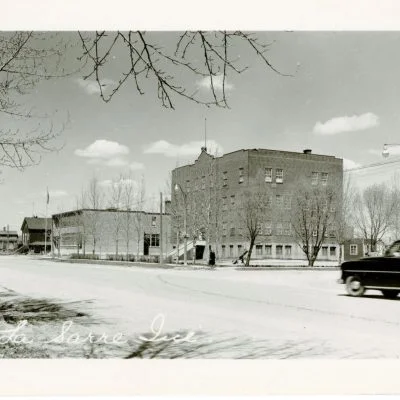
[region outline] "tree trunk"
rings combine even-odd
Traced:
[[[250,243],[245,265],[248,266],[250,265],[250,261],[252,252],[254,245],[254,240],[251,240]]]

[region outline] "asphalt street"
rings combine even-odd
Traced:
[[[388,300],[383,298],[379,292],[368,292],[363,298],[353,298],[346,295],[344,286],[336,283],[340,273],[336,271],[307,270],[239,271],[229,267],[213,270],[154,269],[139,267],[124,267],[105,265],[73,264],[37,259],[27,256],[2,256],[0,260],[0,286],[5,290],[11,290],[26,296],[52,298],[64,301],[91,300],[90,311],[105,329],[128,336],[141,334],[148,338],[166,336],[178,331],[193,332],[191,337],[194,341],[198,332],[205,333],[211,342],[221,343],[221,338],[228,339],[223,350],[210,347],[206,357],[243,357],[250,353],[260,358],[278,359],[293,358],[398,358],[400,354],[400,300]]]

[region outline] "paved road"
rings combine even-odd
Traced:
[[[90,310],[98,319],[108,323],[108,329],[128,335],[149,332],[152,323],[157,315],[157,329],[161,320],[160,314],[165,318],[162,332],[166,334],[178,330],[201,331],[207,333],[212,342],[219,343],[221,338],[230,338],[231,342],[224,350],[213,348],[206,355],[227,357],[251,354],[264,358],[398,358],[400,354],[400,300],[386,300],[379,293],[371,291],[368,297],[352,298],[345,295],[344,287],[336,283],[338,271],[238,271],[231,269],[189,271],[72,264],[41,260],[23,256],[2,256],[0,260],[0,286],[32,297],[48,297],[66,300],[94,300]]]

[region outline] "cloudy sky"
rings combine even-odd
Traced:
[[[63,145],[60,151],[44,155],[41,164],[21,172],[11,169],[2,169],[1,197],[9,202],[0,209],[0,225],[19,229],[24,216],[45,215],[46,186],[50,193],[49,214],[71,209],[81,191],[93,176],[106,183],[120,175],[131,173],[134,179],[145,178],[147,196],[154,202],[165,188],[169,170],[197,158],[204,140],[205,117],[207,121],[208,148],[221,154],[244,148],[262,148],[297,151],[309,148],[315,153],[333,155],[344,159],[347,169],[396,160],[395,148],[391,149],[390,158],[382,159],[382,144],[400,142],[400,33],[261,32],[258,38],[271,44],[268,54],[269,61],[280,71],[291,76],[282,76],[268,69],[252,53],[241,47],[234,50],[249,68],[240,75],[229,74],[225,87],[228,95],[229,109],[209,108],[176,98],[175,110],[163,109],[157,97],[157,88],[153,81],[145,84],[145,95],[139,95],[132,80],[107,103],[100,99],[98,86],[89,80],[84,81],[79,73],[63,78],[43,82],[23,101],[49,113],[58,112],[58,121],[69,120],[57,142]],[[400,162],[355,170],[351,174],[360,186],[381,181],[400,169]],[[118,79],[124,57],[117,52],[106,70],[102,81],[105,92],[110,91]],[[195,86],[200,94],[206,95],[210,85],[208,81],[199,79],[189,83],[187,75],[182,75],[183,84]],[[176,40],[177,34],[159,32],[152,35],[161,43],[171,44]],[[16,122],[3,119],[0,123],[5,126],[15,127]],[[70,32],[68,39],[76,35]]]

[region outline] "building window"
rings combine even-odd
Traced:
[[[225,236],[227,235],[227,231],[226,222],[222,222],[222,235]]]
[[[319,176],[318,172],[312,172],[311,180],[311,184],[313,185],[317,185],[318,183],[318,174]]]
[[[276,183],[283,183],[283,169],[276,169]]]
[[[222,245],[221,250],[221,254],[222,258],[225,258],[226,256],[226,246],[224,245]]]
[[[279,258],[280,257],[283,255],[283,246],[281,245],[276,245],[276,254]]]
[[[276,234],[279,235],[283,235],[283,224],[281,223],[277,223],[276,228]]]
[[[312,232],[312,236],[315,237],[317,237],[317,230],[313,230]]]
[[[328,173],[321,173],[321,184],[323,185],[327,185],[328,177]]]
[[[264,234],[269,236],[272,235],[272,222],[270,221],[268,221],[264,223]]]
[[[235,236],[235,227],[231,227],[230,230],[230,236]]]
[[[243,168],[239,168],[239,183],[243,183],[244,179],[244,170]]]
[[[335,246],[331,246],[330,249],[330,255],[331,257],[335,257],[336,255],[336,248]]]
[[[233,251],[234,247],[235,246],[231,245],[229,247],[229,257],[231,257],[232,259],[233,255]]]
[[[267,195],[265,199],[265,206],[268,207],[272,207],[272,197],[271,195]]]
[[[262,256],[262,250],[263,246],[261,245],[256,245],[256,255],[258,256]]]
[[[358,255],[358,248],[357,244],[351,244],[350,247],[350,255]]]
[[[287,257],[291,256],[292,252],[292,246],[290,245],[286,245],[285,248],[285,256],[289,256]]]
[[[150,246],[153,247],[159,247],[159,242],[160,238],[158,237],[161,235],[157,234],[151,234],[150,237]]]
[[[205,188],[205,176],[202,176],[201,183],[201,189],[204,190]]]
[[[272,168],[265,168],[265,182],[272,182]]]
[[[235,205],[235,195],[231,195],[230,199],[231,201],[231,205]]]
[[[190,182],[190,180],[186,180],[186,192],[189,193],[190,193],[191,189]]]
[[[323,257],[327,257],[328,255],[328,248],[327,246],[323,246],[322,249],[322,255]]]
[[[152,216],[152,222],[151,223],[152,227],[155,227],[156,225],[156,220],[157,220],[156,216]]]
[[[272,246],[270,245],[265,245],[265,255],[270,256],[272,255]]]
[[[284,196],[284,208],[290,210],[291,208],[291,197],[289,196]]]
[[[223,174],[223,186],[226,187],[228,183],[228,180],[227,171],[224,171]]]
[[[278,208],[282,208],[283,206],[283,196],[281,195],[276,195],[276,205]]]
[[[238,252],[238,256],[241,256],[242,254],[242,249],[243,249],[242,245],[238,245],[237,248]]]
[[[285,222],[283,228],[283,234],[287,236],[290,236],[291,234],[291,223],[289,222]]]

